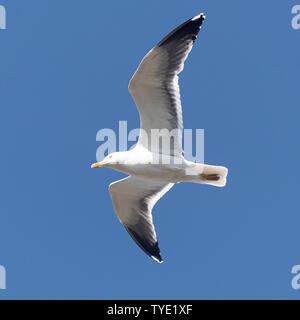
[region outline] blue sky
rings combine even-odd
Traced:
[[[291,28],[291,8],[300,1],[204,1],[77,1],[0,0],[7,10],[7,30],[0,30],[0,65],[1,141],[0,264],[7,269],[7,290],[0,290],[1,299],[300,299],[300,291],[291,289],[292,267],[300,263],[299,162],[299,68],[300,32]],[[207,18],[180,78],[185,128],[205,128],[205,159],[208,164],[225,165],[229,168],[228,184],[225,188],[188,184],[177,184],[155,207],[153,214],[164,263],[159,264],[147,257],[130,238],[113,211],[107,185],[125,175],[108,169],[90,170],[99,144],[94,138],[100,128],[118,129],[118,120],[128,120],[129,130],[139,126],[138,114],[127,88],[128,82],[143,56],[173,28],[200,12],[204,12]]]

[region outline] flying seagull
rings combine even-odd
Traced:
[[[139,139],[135,147],[128,151],[111,153],[100,162],[93,164],[92,168],[105,166],[120,171],[130,176],[110,184],[109,189],[115,211],[120,221],[133,239],[143,251],[157,261],[162,262],[152,216],[152,208],[159,199],[172,188],[175,183],[184,182],[191,182],[222,187],[226,185],[227,168],[196,163],[184,159],[182,149],[182,111],[178,78],[178,74],[183,70],[185,61],[206,17],[201,13],[178,27],[157,44],[143,59],[129,83],[129,90],[138,109],[140,118],[140,132]]]

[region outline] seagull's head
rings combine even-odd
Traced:
[[[95,163],[91,165],[91,168],[106,167],[115,167],[122,162],[122,152],[115,152],[113,153],[112,153],[107,156],[100,162]]]

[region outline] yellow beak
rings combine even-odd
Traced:
[[[96,168],[100,167],[104,165],[102,162],[97,162],[99,163],[95,163],[91,165],[91,168]]]

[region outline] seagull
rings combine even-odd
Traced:
[[[182,147],[182,134],[183,126],[178,74],[183,70],[185,61],[206,17],[201,13],[185,22],[170,33],[162,40],[144,57],[129,84],[129,90],[136,105],[140,116],[140,132],[138,141],[135,147],[128,151],[110,153],[100,162],[94,163],[91,168],[108,167],[129,175],[125,178],[110,184],[109,190],[115,212],[131,237],[144,252],[155,260],[161,263],[162,259],[153,222],[152,210],[157,201],[171,189],[175,183],[184,182],[191,182],[222,187],[226,185],[226,179],[228,171],[226,167],[202,164],[189,161],[184,158]]]

